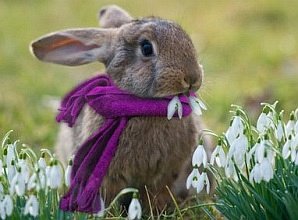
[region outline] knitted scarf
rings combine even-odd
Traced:
[[[128,122],[131,117],[166,117],[168,104],[172,97],[162,98],[141,98],[119,89],[116,86],[108,75],[99,75],[88,80],[75,88],[66,95],[62,101],[59,113],[55,119],[59,122],[65,122],[71,127],[74,125],[84,105],[88,105],[105,119],[103,124],[81,145],[75,155],[71,175],[71,184],[69,190],[62,198],[60,202],[60,208],[65,211],[78,211],[90,213],[97,213],[101,208],[100,192],[99,190],[110,163],[117,149],[119,139]],[[187,116],[191,113],[191,109],[188,104],[188,100],[186,96],[181,95],[179,98],[183,107],[183,116]]]

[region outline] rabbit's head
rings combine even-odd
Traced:
[[[196,52],[190,38],[180,26],[174,22],[154,17],[150,17],[133,20],[129,14],[117,6],[109,6],[102,9],[99,14],[102,28],[92,28],[72,29],[64,30],[41,37],[32,43],[32,52],[39,59],[43,61],[72,66],[98,61],[105,64],[107,72],[119,87],[132,93],[138,96],[147,97],[161,97],[198,90],[202,81],[202,70],[197,61]]]

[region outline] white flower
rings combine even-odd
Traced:
[[[13,203],[12,199],[10,195],[5,195],[3,201],[2,201],[0,206],[2,206],[2,210],[0,210],[2,212],[5,212],[3,213],[1,214],[1,218],[2,216],[2,214],[5,216],[11,216],[13,209]],[[5,219],[7,217],[3,218]]]
[[[27,184],[27,188],[28,190],[35,189],[38,191],[40,190],[36,188],[38,188],[37,185],[38,185],[37,182],[37,175],[38,174],[34,173],[33,174],[29,179]]]
[[[234,131],[234,133],[238,133],[239,134],[243,133],[244,130],[244,126],[242,120],[240,116],[236,115],[236,117],[235,115],[232,123],[232,126],[231,126]]]
[[[268,141],[269,140],[264,141],[266,140],[261,140],[260,144],[258,145],[257,146],[255,154],[256,161],[260,163],[261,163],[264,158],[265,154],[265,150],[266,144]]]
[[[235,144],[235,148],[234,159],[236,164],[241,168],[244,166],[246,153],[248,146],[248,141],[246,136],[245,135],[241,135],[237,140],[240,140],[238,141],[234,141],[233,144]]]
[[[198,180],[197,187],[197,193],[200,193],[203,189],[206,184],[206,191],[208,195],[210,191],[210,183],[206,172],[202,172],[202,174],[200,176]]]
[[[24,159],[19,159],[18,163],[18,167],[20,167],[21,171],[21,173],[23,176],[26,184],[28,182],[30,175],[30,171],[27,161]]]
[[[12,163],[12,165],[8,165],[6,169],[7,175],[7,177],[10,184],[12,180],[16,173],[16,168],[14,164],[14,161],[10,162]]]
[[[4,189],[2,183],[0,181],[0,201],[2,198],[2,194],[4,193]]]
[[[11,166],[12,162],[13,160],[14,162],[16,158],[15,151],[15,145],[13,144],[9,144],[7,147],[6,163],[7,167],[10,166]]]
[[[102,197],[100,197],[100,211],[98,213],[94,214],[94,217],[103,217],[105,212],[105,206],[104,201]]]
[[[284,159],[287,159],[290,155],[291,151],[290,153],[290,149],[292,148],[292,137],[290,134],[284,145],[282,151],[282,155]]]
[[[289,135],[293,133],[294,132],[295,124],[294,112],[292,112],[290,116],[290,120],[288,122],[286,126],[286,131],[287,135]]]
[[[25,192],[25,180],[23,176],[20,171],[17,171],[17,172],[13,178],[11,182],[10,189],[10,193],[12,196],[15,192],[18,196],[23,196]]]
[[[39,189],[44,189],[46,185],[46,180],[45,176],[44,171],[38,170],[37,172],[33,173],[31,177],[30,177],[28,182],[27,184],[27,188],[28,190],[35,189],[37,191],[41,190]]]
[[[61,167],[58,165],[57,161],[53,161],[55,162],[50,166],[50,168],[48,172],[49,174],[47,175],[49,187],[53,189],[59,188],[62,184],[63,176]]]
[[[221,142],[219,143],[218,144],[215,149],[211,155],[210,164],[214,165],[214,161],[215,161],[218,167],[224,167],[226,163],[226,156],[221,144]]]
[[[248,141],[246,136],[242,133],[239,137],[235,139],[232,143],[228,153],[228,159],[234,158],[235,163],[241,168],[244,166],[246,153],[248,146]]]
[[[38,167],[39,169],[44,170],[46,169],[47,165],[44,157],[40,157],[42,158],[39,158],[38,163],[37,161]]]
[[[34,217],[37,217],[39,212],[39,204],[37,199],[35,195],[30,195],[29,199],[26,202],[24,210],[24,214],[27,215],[29,214]]]
[[[0,160],[0,176],[4,175],[3,174],[3,168],[4,170],[3,166],[3,163],[1,159]]]
[[[187,179],[186,184],[186,188],[189,189],[190,189],[191,185],[194,188],[196,188],[198,183],[198,181],[200,174],[197,166],[195,166],[190,174]]]
[[[294,132],[296,135],[297,137],[298,131],[298,120],[297,120],[294,127]]]
[[[269,182],[273,177],[273,169],[272,165],[269,160],[270,159],[266,158],[260,163],[260,167],[262,178],[264,181]]]
[[[297,147],[298,147],[298,134],[297,132],[293,139],[293,145]]]
[[[2,201],[0,201],[0,215],[1,219],[7,219],[5,218],[11,216],[13,209],[13,203],[12,199],[10,195],[6,195],[4,196]]]
[[[189,99],[189,103],[191,108],[194,113],[198,115],[202,115],[202,109],[205,110],[207,110],[207,108],[205,104],[198,98],[194,96],[190,96]]]
[[[275,135],[278,141],[281,141],[284,135],[283,128],[283,122],[280,120],[278,120],[277,128],[275,130]]]
[[[249,163],[253,155],[253,153],[254,155],[257,148],[258,148],[261,143],[261,139],[259,137],[256,143],[250,150],[247,155],[247,163]]]
[[[269,123],[268,118],[266,113],[262,112],[259,117],[257,121],[257,130],[262,133],[267,129],[268,129],[269,126],[268,125]]]
[[[296,164],[294,165],[298,165],[298,151],[296,151],[296,158],[294,163]]]
[[[180,120],[182,118],[182,114],[183,108],[182,110],[182,105],[178,96],[174,96],[170,102],[169,102],[167,110],[167,116],[168,120],[171,120],[176,111],[178,111],[178,116]]]
[[[133,197],[129,206],[128,211],[128,219],[131,220],[137,220],[141,219],[142,213],[142,211],[140,203],[138,199],[137,198],[137,194],[135,193],[134,192]]]
[[[242,134],[244,130],[244,126],[243,124],[240,116],[236,115],[233,120],[232,120],[228,129],[225,134],[225,135],[227,139],[229,144],[231,145],[236,138],[241,134]]]
[[[238,176],[237,176],[233,161],[230,159],[229,161],[228,159],[225,167],[225,174],[227,178],[232,178],[236,181],[238,181]]]
[[[262,179],[262,177],[261,168],[259,163],[256,163],[252,170],[251,171],[250,176],[249,178],[250,182],[254,182],[253,181],[257,183],[260,183]]]
[[[50,184],[50,174],[51,166],[47,166],[44,173],[45,173],[46,181],[46,186],[48,186],[49,188]]]
[[[37,186],[37,190],[39,190],[39,186],[41,189],[45,189],[47,185],[47,180],[45,171],[39,170],[38,173],[39,181]]]
[[[71,176],[72,164],[72,160],[70,160],[67,167],[65,171],[65,184],[68,188],[70,186]]]
[[[192,160],[192,164],[194,168],[197,164],[198,168],[202,163],[205,168],[207,165],[207,155],[205,150],[201,142],[197,147],[193,154]]]

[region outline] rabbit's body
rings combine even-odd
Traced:
[[[201,85],[203,75],[202,70],[198,63],[194,47],[189,37],[178,25],[173,22],[154,17],[134,20],[127,13],[122,12],[120,8],[113,6],[101,10],[100,15],[106,23],[101,25],[107,29],[92,28],[80,29],[72,29],[50,34],[32,43],[33,53],[41,60],[66,65],[79,65],[95,61],[99,61],[105,64],[107,73],[118,87],[140,97],[160,98],[198,90]],[[201,122],[192,114],[181,119],[176,118],[170,119],[159,117],[131,117],[120,138],[116,153],[110,165],[101,189],[106,196],[108,202],[122,189],[130,186],[140,189],[142,199],[146,200],[145,185],[156,199],[160,209],[162,209],[170,197],[167,191],[166,186],[171,188],[183,169],[186,160],[190,158],[198,139]],[[70,128],[63,124],[59,135],[57,146],[57,156],[66,161],[76,150],[94,131],[100,127],[104,120],[101,116],[94,112],[89,106],[85,106],[79,116],[74,126]],[[181,188],[185,189],[184,181]],[[113,16],[119,14],[118,18]]]
[[[145,184],[148,188],[148,191],[156,196],[160,194],[161,198],[157,198],[157,202],[166,200],[163,195],[166,186],[172,187],[173,184],[178,177],[183,167],[183,165],[193,150],[193,148],[196,144],[198,136],[198,124],[195,123],[193,114],[180,120],[176,119],[168,120],[167,118],[155,117],[134,117],[129,120],[127,125],[120,138],[116,153],[109,167],[109,170],[105,178],[102,186],[102,190],[106,197],[107,202],[110,202],[121,189],[128,187],[135,187],[140,189],[142,198],[146,199]],[[66,161],[72,153],[75,153],[75,147],[67,148],[67,146],[74,146],[79,147],[102,123],[105,120],[87,105],[83,109],[74,126],[70,128],[63,124],[60,129],[61,134],[56,146],[56,154],[62,161]],[[167,204],[158,204],[162,206]]]

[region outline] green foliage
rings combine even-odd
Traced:
[[[223,179],[220,183],[216,190],[216,192],[218,203],[216,207],[223,215],[229,219],[293,219],[291,220],[297,219],[298,209],[298,167],[292,163],[280,157],[277,161],[275,174],[273,179],[268,183],[263,182],[260,184],[252,185],[245,176],[241,175],[238,182],[232,179]]]
[[[215,195],[216,201],[215,207],[228,219],[293,219],[297,219],[298,209],[298,167],[295,159],[298,151],[298,126],[297,113],[292,112],[291,117],[295,125],[290,126],[291,122],[284,123],[281,118],[283,111],[279,112],[276,109],[277,101],[274,105],[265,104],[263,111],[266,115],[267,119],[266,123],[259,118],[256,128],[251,124],[247,115],[239,106],[236,106],[236,116],[239,112],[248,138],[248,147],[245,154],[245,164],[244,168],[240,168],[231,157],[227,156],[227,161],[232,160],[236,175],[231,177],[227,176],[226,166],[225,173],[222,168],[211,168],[217,180],[218,184]],[[257,178],[252,178],[253,170],[257,164],[262,164],[266,157],[270,163],[274,174],[270,180],[262,179],[258,182]],[[293,141],[290,149],[291,153],[291,157],[285,153],[286,144],[290,139],[291,135]],[[224,143],[229,155],[232,150],[233,143],[227,140],[222,142]],[[276,131],[279,123],[283,126],[281,139],[279,139]],[[266,175],[269,171],[261,166],[259,175]],[[221,140],[228,139],[226,134],[219,137]],[[259,151],[259,150],[263,140],[264,152]],[[265,123],[264,131],[259,124]],[[261,140],[261,144],[257,146],[257,140]],[[270,151],[275,153],[270,155]],[[241,147],[237,144],[236,148]],[[263,159],[259,159],[262,155]]]

